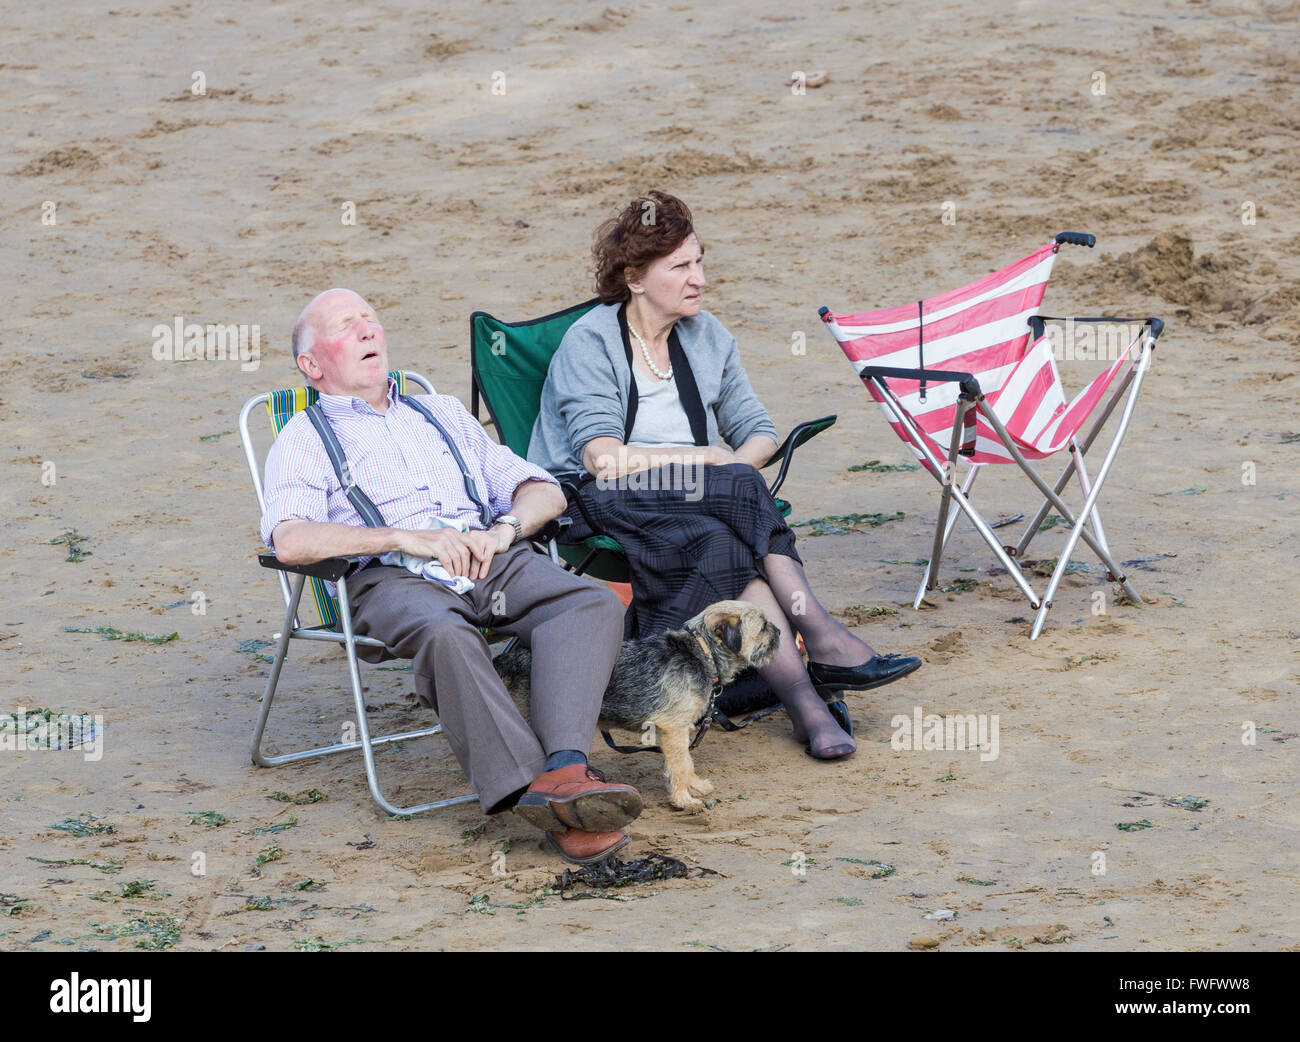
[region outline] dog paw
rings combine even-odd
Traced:
[[[694,796],[703,797],[712,794],[715,788],[712,782],[701,778],[696,777],[689,782],[687,787],[689,792]]]
[[[669,803],[675,808],[689,814],[696,814],[703,813],[706,809],[703,802],[693,797],[686,791],[669,793]]]

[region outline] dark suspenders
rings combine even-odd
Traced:
[[[318,402],[306,408],[306,414],[320,436],[340,484],[354,508],[368,527],[387,527],[385,520],[371,499],[356,485],[341,445]],[[419,413],[439,431],[461,472],[467,494],[478,507],[484,526],[490,528],[493,520],[490,508],[480,496],[473,478],[456,443],[430,410],[407,395],[398,394],[398,399]]]

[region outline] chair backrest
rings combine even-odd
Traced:
[[[485,312],[475,311],[470,318],[470,345],[472,376],[471,411],[478,418],[478,402],[481,395],[501,442],[521,457],[526,457],[531,434],[540,408],[541,393],[550,363],[564,336],[573,324],[600,303],[600,299],[592,299],[540,318],[521,322],[504,322]]]
[[[1059,246],[1050,242],[1027,257],[959,289],[907,305],[865,313],[838,315],[826,309],[821,317],[860,376],[867,365],[912,369],[923,368],[973,373],[987,392],[1001,387],[1030,349],[1031,327],[1028,319],[1037,315]],[[919,381],[889,378],[889,387],[920,431],[932,438],[942,438],[940,453],[945,456],[961,387],[953,382],[928,383],[922,402]],[[900,423],[890,423],[902,440],[910,441]],[[863,382],[877,402],[882,401],[874,386],[865,378]]]
[[[294,415],[315,403],[319,398],[319,392],[310,387],[302,386],[263,393],[249,399],[240,411],[239,429],[246,460],[254,486],[260,515],[265,509],[262,475],[249,428],[249,416],[257,406],[264,405],[268,414],[273,437],[277,437]],[[313,598],[322,627],[332,630],[339,630],[339,610],[337,600],[330,594],[324,581],[317,578],[310,578]],[[399,394],[409,394],[417,385],[426,394],[433,394],[432,386],[426,378],[416,372],[395,371],[388,374],[396,380]],[[284,572],[276,572],[287,608],[291,595],[288,579]]]
[[[1141,339],[1141,330],[1111,365],[1096,377],[1071,400],[1067,401],[1055,360],[1052,339],[1045,335],[1038,338],[1008,375],[1002,386],[986,394],[989,404],[1022,455],[1029,459],[1042,459],[1063,449],[1082,427]],[[982,414],[977,417],[975,451],[970,455],[973,463],[1009,463],[1015,461],[992,427]]]

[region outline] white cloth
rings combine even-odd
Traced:
[[[400,551],[391,551],[380,556],[380,562],[385,565],[393,565],[402,567],[429,580],[443,584],[459,594],[464,594],[474,589],[474,582],[463,576],[455,576],[448,572],[436,557],[420,557]],[[434,516],[425,519],[422,529],[452,528],[463,533],[468,530],[468,522],[463,519],[458,519],[454,522]]]

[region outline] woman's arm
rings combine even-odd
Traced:
[[[761,469],[778,447],[775,439],[765,435],[755,435],[736,448],[733,453],[734,458],[733,462],[742,462],[747,463],[757,469]]]
[[[720,465],[736,462],[746,462],[724,446],[666,448],[627,444],[615,437],[597,437],[588,442],[583,451],[582,460],[586,470],[599,480],[611,480],[626,474],[676,463],[688,465]]]
[[[752,388],[740,359],[735,339],[719,324],[718,335],[726,338],[725,358],[719,394],[715,409],[720,437],[740,452],[761,436],[770,439],[772,444],[766,455],[760,460],[751,459],[745,460],[759,467],[776,448],[776,428]]]

